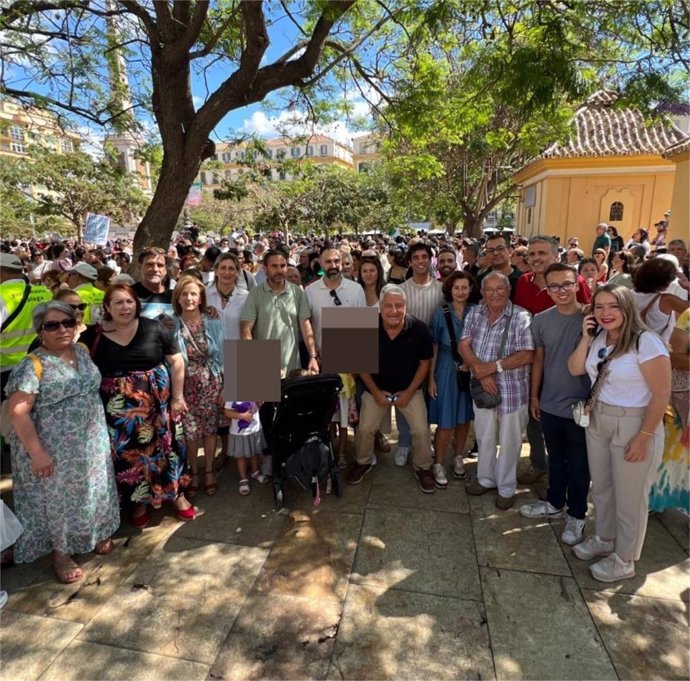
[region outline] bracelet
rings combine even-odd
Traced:
[[[172,401],[181,401],[185,398],[179,397],[172,397]]]
[[[537,400],[541,399],[537,396],[534,396],[530,397],[530,400]]]
[[[644,434],[650,436],[654,436],[655,434],[656,433],[646,431],[641,429],[638,431],[642,434]]]

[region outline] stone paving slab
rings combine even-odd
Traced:
[[[675,510],[668,510],[654,516],[668,531],[686,552],[690,552],[690,518],[679,511]]]
[[[390,589],[350,585],[327,679],[338,681],[345,679],[480,679],[484,681],[495,678],[483,605],[477,602]]]
[[[625,679],[688,679],[690,675],[688,659],[688,626],[686,609],[683,603],[644,597],[584,590],[583,595],[620,678]]]
[[[684,551],[658,520],[652,516],[649,523],[644,546],[640,560],[635,563],[636,577],[612,584],[599,582],[591,577],[588,567],[597,560],[587,562],[577,559],[570,549],[566,547],[565,554],[574,576],[581,588],[599,591],[606,591],[673,600],[682,600],[686,602],[690,599],[690,559]],[[594,523],[590,518],[587,525],[587,531],[594,533]]]
[[[362,524],[362,515],[338,513],[319,509],[307,511],[293,510],[289,515],[289,520],[270,552],[256,581],[254,592],[291,595],[337,603],[343,603]]]
[[[209,678],[230,680],[249,679],[325,679],[339,625],[342,608],[340,604],[272,593],[254,594],[235,622],[215,662],[211,668]]]
[[[205,664],[88,642],[76,640],[72,642],[41,677],[39,681],[91,681],[95,680],[104,681],[157,681],[161,679],[168,681],[203,681],[207,678],[209,666]]]
[[[569,576],[571,573],[558,541],[548,521],[527,519],[520,515],[518,511],[520,505],[534,501],[535,497],[530,493],[523,493],[518,496],[512,509],[505,511],[498,510],[495,506],[496,495],[492,492],[476,497],[470,497],[473,530],[479,565],[485,566]]]
[[[79,632],[82,628],[81,624],[4,610],[0,616],[0,669],[2,678],[13,681],[32,681],[40,676]]]
[[[563,576],[537,574],[492,568],[480,568],[497,676],[501,679],[616,679],[616,674],[603,643],[593,623],[581,594],[574,579]]]
[[[370,509],[366,512],[352,577],[354,583],[474,600],[482,600],[470,518],[463,514],[391,507]]]
[[[80,634],[80,640],[211,664],[237,615],[267,555],[265,549],[199,541],[174,536],[157,548],[124,583],[114,596]]]

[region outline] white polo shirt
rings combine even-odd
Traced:
[[[317,348],[321,349],[322,329],[322,308],[327,307],[338,307],[335,302],[335,298],[331,295],[331,291],[335,291],[343,307],[366,307],[366,300],[363,288],[358,283],[343,277],[336,289],[331,289],[326,286],[323,279],[319,279],[306,287],[305,292],[311,312],[311,320]]]

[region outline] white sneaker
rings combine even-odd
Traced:
[[[573,547],[573,552],[579,559],[587,561],[599,556],[607,556],[614,552],[614,540],[603,540],[596,534],[589,537],[581,543],[578,544]]]
[[[635,576],[634,561],[624,561],[614,552],[602,560],[590,566],[590,572],[592,576],[599,581],[606,582],[614,582],[625,579],[633,578]]]
[[[432,466],[432,473],[436,487],[443,488],[448,487],[448,481],[445,469],[443,465],[439,463],[434,463]]]
[[[520,514],[525,517],[530,519],[551,518],[556,518],[560,517],[565,513],[565,508],[557,509],[547,501],[537,501],[528,504],[522,505],[519,510]]]
[[[395,464],[398,466],[404,466],[406,465],[409,453],[409,447],[403,447],[399,446],[396,451],[394,458]]]
[[[459,454],[454,457],[453,461],[452,472],[453,476],[458,479],[464,479],[466,476],[466,472],[464,466],[464,462],[462,454]]]
[[[568,515],[564,531],[561,536],[561,541],[571,546],[581,543],[586,522],[584,519],[578,519]]]

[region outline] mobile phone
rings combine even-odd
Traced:
[[[595,322],[593,326],[591,326],[588,330],[589,335],[593,337],[598,333],[599,328],[595,320],[594,315],[588,315],[588,316],[591,320]]]

